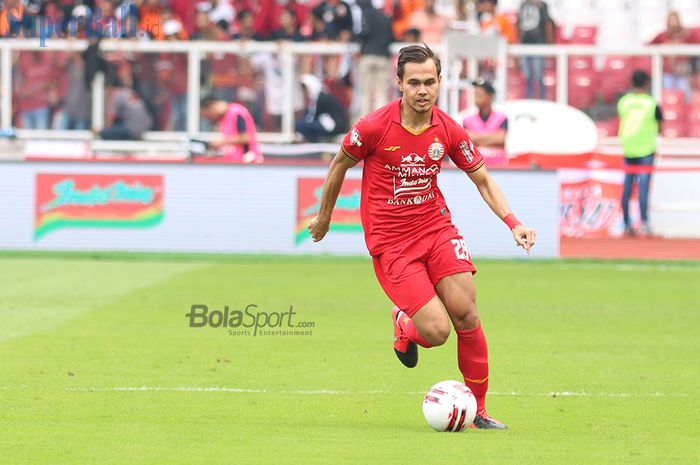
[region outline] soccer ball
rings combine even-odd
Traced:
[[[426,393],[423,403],[423,414],[428,424],[438,432],[461,432],[474,421],[477,408],[476,400],[470,389],[463,383],[452,380],[438,382]]]

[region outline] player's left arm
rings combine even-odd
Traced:
[[[484,164],[474,171],[469,172],[468,175],[477,188],[481,196],[494,213],[511,228],[515,242],[529,254],[531,249],[535,245],[536,237],[535,229],[525,227],[516,219],[511,210],[503,193],[498,185],[489,174]]]

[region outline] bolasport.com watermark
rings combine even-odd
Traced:
[[[297,313],[291,304],[286,311],[263,311],[255,304],[250,304],[240,308],[229,308],[228,304],[218,308],[211,308],[207,305],[201,304],[192,304],[186,316],[190,328],[218,328],[226,330],[227,336],[277,336],[281,337],[298,336],[312,336],[316,325],[314,321],[299,321]]]

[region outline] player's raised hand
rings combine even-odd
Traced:
[[[320,241],[324,238],[328,231],[330,226],[330,219],[327,220],[318,216],[317,216],[312,219],[307,227],[314,242]]]
[[[534,229],[528,228],[522,225],[517,225],[512,231],[515,240],[517,244],[525,250],[529,256],[531,248],[535,245],[536,239],[536,234]]]

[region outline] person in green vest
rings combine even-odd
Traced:
[[[661,110],[657,102],[649,93],[650,85],[650,77],[645,71],[634,71],[632,78],[632,89],[618,101],[618,111],[620,118],[619,137],[623,148],[625,171],[622,205],[625,228],[625,235],[631,236],[642,235],[651,235],[648,219],[648,205],[649,189],[657,143],[657,137],[663,117]],[[637,180],[639,185],[639,204],[642,223],[641,228],[637,231],[633,228],[629,213],[629,201],[633,185]]]

